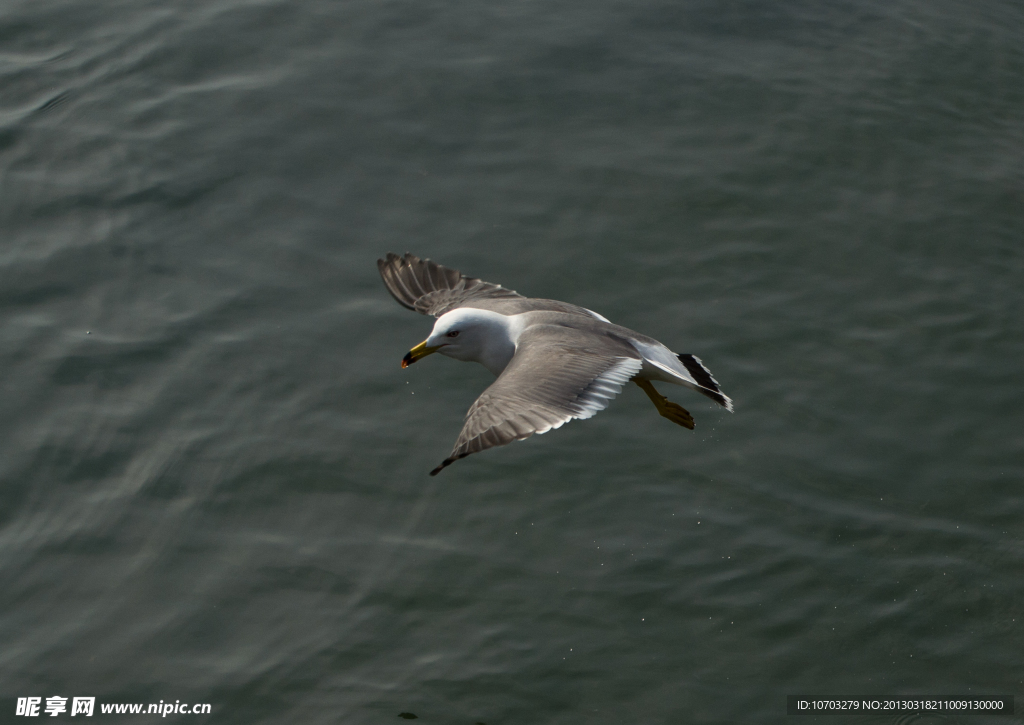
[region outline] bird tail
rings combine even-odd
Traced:
[[[733,411],[732,401],[728,396],[721,392],[719,385],[709,370],[697,356],[689,354],[677,354],[677,357],[698,385],[697,391],[710,398],[731,412]]]

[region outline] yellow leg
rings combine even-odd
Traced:
[[[681,406],[660,395],[649,380],[641,379],[634,379],[634,381],[647,395],[654,404],[660,415],[675,423],[689,429],[694,429],[694,420],[688,411]]]

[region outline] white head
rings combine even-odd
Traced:
[[[514,326],[510,317],[489,311],[471,308],[458,308],[437,319],[431,334],[425,341],[411,350],[403,360],[403,368],[432,352],[436,352],[458,360],[479,362],[497,375],[505,368],[515,351]]]

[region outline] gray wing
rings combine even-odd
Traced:
[[[509,315],[533,311],[553,311],[581,315],[606,321],[603,317],[587,309],[568,303],[552,300],[527,298],[500,285],[465,276],[458,271],[440,265],[429,259],[421,259],[408,253],[403,257],[389,252],[384,259],[378,259],[378,267],[384,283],[394,298],[405,307],[423,314],[438,317],[451,310],[463,306],[490,310]]]
[[[423,314],[437,317],[472,300],[522,298],[518,293],[495,284],[462,275],[459,271],[441,266],[429,259],[421,259],[407,252],[403,257],[389,252],[384,259],[378,259],[378,267],[382,278],[391,295],[403,306]]]
[[[606,407],[609,402],[642,367],[642,359],[632,346],[618,340],[559,325],[534,325],[521,334],[512,360],[494,383],[483,392],[468,411],[465,423],[451,455],[430,473],[435,475],[456,460],[491,447],[499,446],[559,427],[573,418],[588,418]]]

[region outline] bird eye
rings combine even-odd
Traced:
[[[447,333],[447,336],[451,338],[457,337],[459,335],[459,331],[458,330],[454,330]]]

